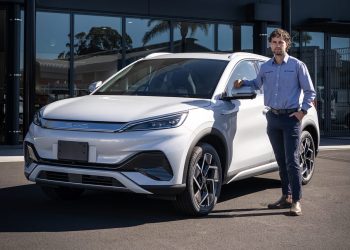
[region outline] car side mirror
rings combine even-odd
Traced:
[[[222,99],[226,100],[239,99],[252,99],[256,98],[257,94],[256,90],[253,87],[249,86],[242,86],[239,88],[234,88],[233,86],[230,92],[231,93],[224,93],[222,97]]]
[[[101,86],[103,82],[101,81],[97,81],[92,83],[88,86],[88,91],[91,93],[100,86]]]

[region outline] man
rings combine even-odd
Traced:
[[[309,73],[305,64],[297,59],[287,54],[291,44],[291,38],[287,31],[280,29],[276,29],[269,35],[269,43],[274,56],[262,65],[258,75],[256,79],[249,81],[237,79],[234,83],[234,87],[238,88],[244,85],[250,85],[260,89],[262,86],[264,91],[264,104],[270,108],[266,115],[267,121],[267,133],[271,143],[279,168],[279,172],[282,185],[282,197],[275,203],[268,204],[268,208],[275,209],[290,208],[290,215],[302,215],[300,200],[302,196],[301,189],[301,183],[302,181],[299,160],[299,154],[300,128],[301,121],[311,106],[316,94]],[[304,95],[301,107],[298,101],[302,90]]]

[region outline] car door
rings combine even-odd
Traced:
[[[273,157],[272,149],[266,131],[267,122],[266,119],[266,109],[264,105],[263,94],[262,90],[257,90],[257,95],[255,99],[251,99],[233,100],[232,102],[238,107],[236,123],[236,130],[232,146],[232,159],[229,172],[237,172],[254,167],[266,164],[272,161]],[[227,89],[231,89],[233,84],[234,80],[239,79],[251,80],[257,77],[257,66],[255,60],[244,60],[237,63],[232,72]]]

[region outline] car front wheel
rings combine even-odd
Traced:
[[[302,131],[300,142],[299,151],[300,149],[300,166],[302,178],[302,184],[305,185],[310,181],[313,175],[315,166],[314,164],[315,156],[315,148],[314,141],[311,135],[308,131]]]
[[[187,179],[186,184],[186,188],[184,192],[178,196],[175,205],[182,211],[187,214],[198,216],[206,215],[212,211],[217,201],[220,194],[222,182],[222,172],[220,159],[215,149],[210,144],[204,143],[200,143],[194,148],[189,162]]]

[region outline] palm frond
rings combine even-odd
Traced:
[[[142,40],[144,46],[147,43],[156,36],[169,30],[169,23],[166,21],[161,21],[156,25],[149,31],[146,32]]]

